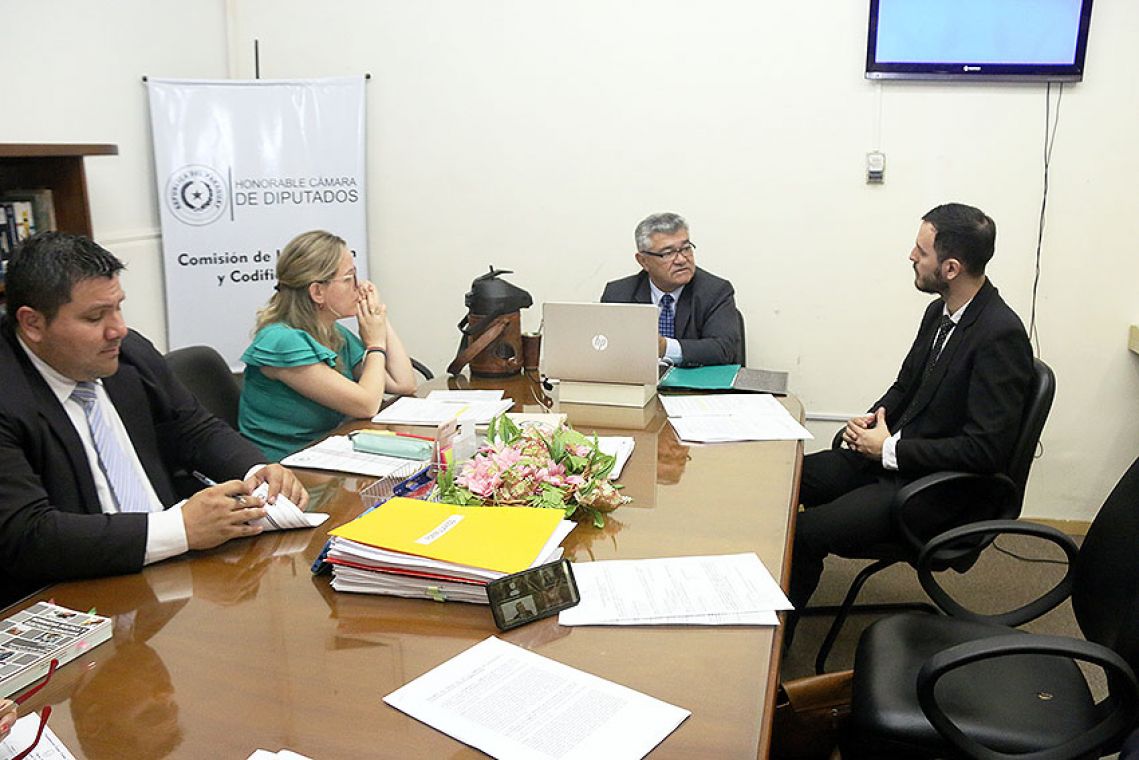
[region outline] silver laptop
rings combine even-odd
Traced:
[[[546,377],[562,380],[630,384],[655,385],[658,379],[658,309],[650,304],[581,303],[548,302],[543,304],[540,370]]]

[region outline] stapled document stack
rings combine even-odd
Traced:
[[[112,634],[112,620],[90,613],[79,612],[45,602],[41,602],[3,619],[0,631],[0,696],[7,698],[47,674],[53,658],[61,666],[88,650],[110,638]]]
[[[332,531],[327,560],[333,567],[332,587],[339,591],[382,594],[488,604],[484,585],[491,580],[560,558],[562,551],[559,545],[576,524],[566,520],[560,510],[523,507],[463,507],[396,496],[353,521]]]

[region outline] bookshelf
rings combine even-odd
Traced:
[[[54,144],[0,143],[0,193],[8,190],[30,188],[51,188],[58,230],[92,236],[91,216],[84,161],[86,156],[118,155],[118,146],[113,144]],[[4,295],[4,285],[0,282],[0,303]]]

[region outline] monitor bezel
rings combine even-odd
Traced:
[[[963,61],[885,63],[876,61],[877,32],[880,0],[870,0],[865,77],[872,80],[922,80],[1008,82],[1080,82],[1083,78],[1092,4],[1093,0],[1082,0],[1074,61],[1069,64],[981,64]]]

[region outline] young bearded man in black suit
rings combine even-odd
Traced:
[[[734,290],[730,282],[695,266],[695,245],[691,242],[686,221],[674,212],[651,215],[640,223],[635,230],[636,259],[642,268],[640,273],[607,283],[601,298],[601,302],[655,304],[661,311],[658,355],[676,365],[691,366],[743,363],[742,319],[734,303]]]
[[[790,599],[798,610],[805,606],[821,576],[824,558],[831,552],[845,557],[863,547],[898,539],[889,508],[895,493],[908,482],[933,471],[952,470],[989,474],[1005,470],[1019,431],[1033,369],[1032,352],[1023,324],[983,273],[995,246],[995,223],[978,209],[960,204],[945,204],[924,215],[911,256],[917,289],[940,297],[926,309],[915,340],[891,388],[871,407],[867,415],[850,420],[842,434],[844,447],[816,453],[804,458],[800,495],[805,510],[798,515],[793,551]],[[952,514],[928,513],[919,516],[920,528],[933,532],[951,523]]]
[[[7,273],[7,312],[0,326],[0,479],[0,603],[6,604],[46,584],[62,580],[137,572],[145,565],[195,549],[208,549],[236,537],[256,535],[261,530],[246,523],[264,516],[263,501],[250,494],[262,481],[269,484],[268,500],[282,493],[303,508],[308,495],[292,473],[279,465],[263,466],[259,450],[210,413],[171,375],[163,358],[146,339],[128,329],[122,317],[121,261],[85,237],[49,231],[27,240],[11,254]],[[172,477],[176,471],[198,471],[221,482],[179,502]]]

